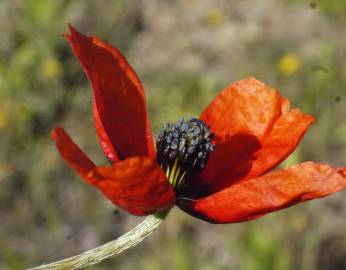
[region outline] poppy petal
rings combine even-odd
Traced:
[[[144,91],[143,87],[138,77],[119,50],[93,36],[91,37],[84,36],[71,26],[69,26],[70,34],[66,34],[67,39],[70,44],[75,55],[81,64],[92,86],[93,92],[93,106],[94,118],[101,145],[108,159],[114,162],[118,160],[133,156],[149,156],[155,159],[155,150],[152,135],[150,130]]]
[[[311,162],[307,162],[293,166],[287,169],[280,170],[246,181],[237,183],[223,190],[204,198],[199,199],[194,201],[185,199],[177,199],[179,207],[190,214],[197,217],[213,223],[227,223],[248,221],[259,217],[271,212],[279,210],[301,202],[326,196],[343,189],[346,188],[346,177],[344,173],[346,168],[336,170],[325,164],[318,164]]]
[[[240,134],[233,136],[230,140],[216,146],[215,151],[211,155],[207,166],[196,183],[204,192],[204,194],[211,194],[224,188],[236,181],[243,181],[260,175],[267,172],[272,169],[289,156],[295,149],[314,120],[310,115],[303,114],[299,109],[288,110],[288,104],[285,100],[285,108],[282,115],[277,119],[264,138],[260,141],[254,136],[246,134]]]
[[[98,167],[88,176],[93,180],[93,184],[101,190],[107,198],[108,198],[115,204],[132,214],[137,215],[146,215],[154,213],[158,211],[172,207],[175,203],[175,194],[173,188],[169,183],[163,171],[157,163],[149,158],[145,157],[133,157],[116,163],[111,166],[105,167]]]
[[[59,127],[55,127],[51,135],[52,139],[56,142],[56,145],[62,157],[66,163],[84,178],[87,182],[92,183],[92,181],[88,175],[95,167],[95,165],[77,145],[73,141],[63,128]]]
[[[250,77],[233,83],[216,96],[214,100],[209,104],[203,112],[200,117],[215,134],[216,142],[222,142],[229,139],[234,135],[240,133],[250,134],[257,137],[260,140],[265,133],[272,125],[279,116],[281,112],[281,98],[279,94],[276,90],[269,87],[254,78]]]
[[[312,116],[304,114],[298,109],[294,109],[289,112],[279,117],[265,139],[262,143],[262,146],[255,155],[255,159],[252,163],[252,167],[250,172],[242,179],[244,180],[252,178],[267,172],[272,169],[284,160],[294,151],[308,129],[315,120]]]

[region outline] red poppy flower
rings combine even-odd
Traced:
[[[288,100],[280,96],[278,91],[253,78],[244,79],[234,83],[218,94],[202,113],[199,119],[181,120],[176,124],[167,124],[162,128],[157,140],[155,149],[149,123],[143,87],[137,75],[117,49],[93,36],[89,37],[83,35],[70,25],[70,33],[66,37],[90,81],[93,91],[93,114],[101,146],[107,158],[113,165],[107,166],[97,166],[86,156],[61,127],[56,127],[52,135],[64,160],[89,183],[97,187],[115,204],[132,214],[139,215],[147,215],[176,205],[189,214],[213,223],[224,223],[248,221],[297,203],[326,196],[346,187],[346,168],[335,169],[326,164],[307,162],[285,169],[269,172],[282,161],[291,154],[313,121],[313,117],[302,113],[299,109],[290,109]]]

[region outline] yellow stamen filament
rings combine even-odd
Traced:
[[[186,171],[184,171],[177,184],[177,189],[180,189],[182,186],[184,182],[184,178],[186,174]]]
[[[184,178],[186,174],[186,172],[181,170],[181,168],[179,164],[178,163],[178,159],[176,159],[172,167],[170,167],[168,166],[166,170],[166,176],[171,185],[176,188],[180,188],[182,185],[184,181]]]

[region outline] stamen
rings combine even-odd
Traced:
[[[162,128],[156,142],[157,152],[157,161],[166,172],[166,175],[170,183],[178,190],[183,186],[187,179],[200,173],[207,163],[209,153],[215,149],[212,140],[214,135],[206,125],[204,122],[199,119],[192,118],[185,122],[183,118],[176,124],[165,124]]]

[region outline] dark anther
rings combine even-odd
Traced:
[[[214,135],[202,120],[192,118],[186,122],[182,119],[176,124],[166,124],[162,127],[156,143],[157,151],[157,161],[166,172],[169,179],[174,186],[180,185],[183,179],[185,179],[197,174],[204,168],[207,162],[209,153],[215,149],[212,140]]]

